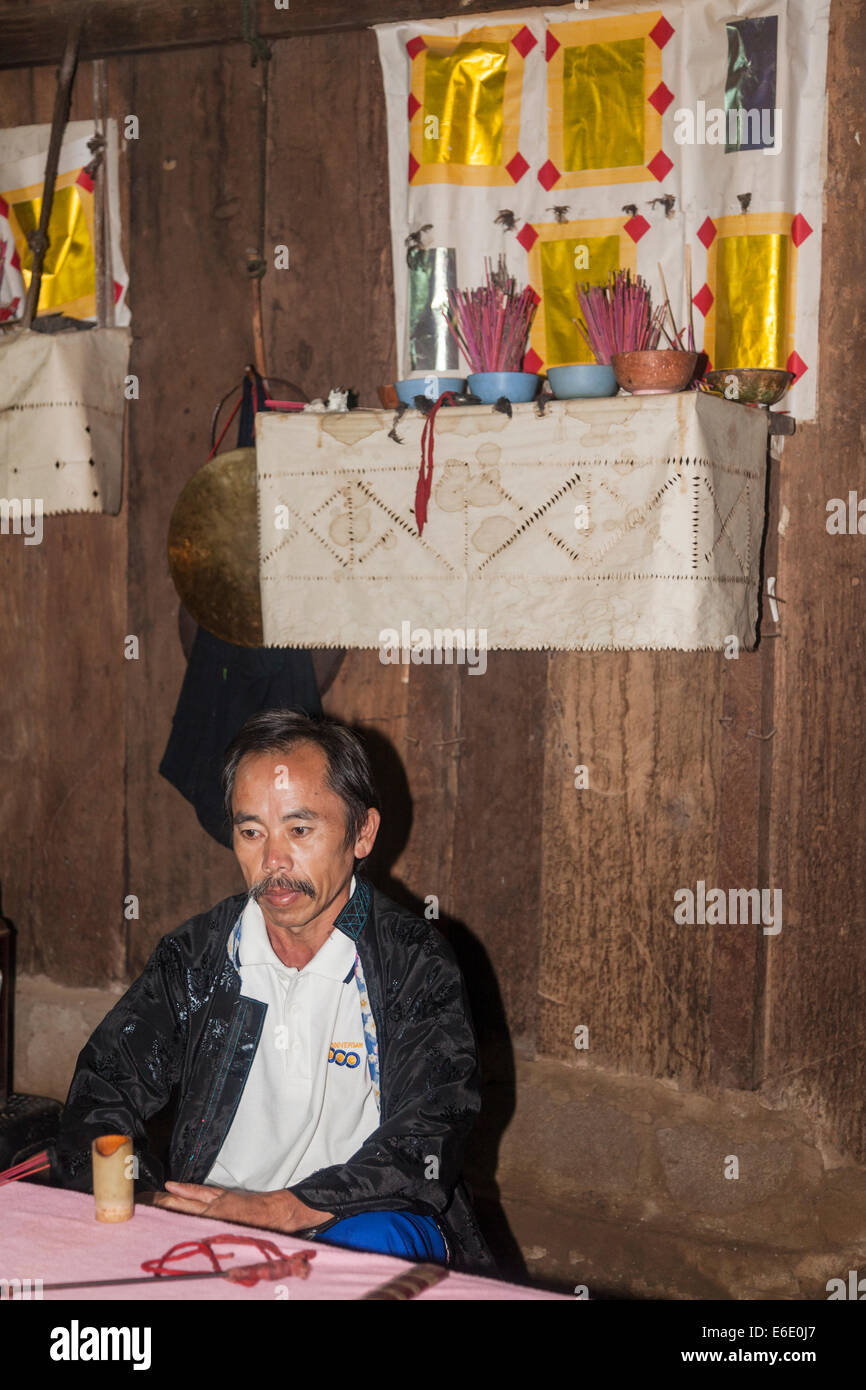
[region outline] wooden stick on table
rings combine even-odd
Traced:
[[[448,1270],[438,1265],[422,1263],[413,1266],[403,1274],[392,1279],[361,1296],[361,1300],[378,1301],[399,1301],[411,1299],[421,1293],[427,1288],[447,1278]]]

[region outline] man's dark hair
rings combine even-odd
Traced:
[[[315,717],[293,709],[272,709],[255,714],[248,719],[226,750],[221,776],[221,782],[228,822],[232,823],[232,795],[237,770],[242,758],[249,754],[286,753],[298,743],[310,743],[322,749],[327,759],[327,785],[345,802],[347,819],[345,847],[352,845],[364,827],[369,807],[381,808],[367,751],[359,736],[347,726],[328,716]]]

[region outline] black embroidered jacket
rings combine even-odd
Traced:
[[[131,1134],[139,1162],[139,1188],[160,1189],[165,1179],[203,1184],[229,1131],[263,1028],[268,1005],[240,995],[241,980],[227,952],[228,938],[243,909],[245,894],[228,898],[161,939],[144,970],[96,1030],[80,1054],[55,1145],[50,1152],[53,1178],[65,1187],[91,1191],[90,1142],[103,1133]],[[370,1210],[412,1210],[438,1219],[455,1268],[493,1274],[493,1263],[461,1179],[463,1149],[480,1107],[480,1080],[475,1039],[462,977],[450,946],[436,927],[398,906],[358,876],[354,893],[334,924],[355,941],[378,1039],[380,1082],[380,1124],[348,1162],[319,1170],[290,1188],[309,1207],[334,1213],[334,1221]],[[150,1151],[145,1124],[172,1100],[176,1107],[166,1172]]]

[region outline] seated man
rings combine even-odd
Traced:
[[[193,918],[161,940],[143,971],[81,1051],[51,1158],[54,1177],[65,1186],[91,1190],[90,1141],[103,1133],[126,1133],[134,1140],[140,1189],[162,1189],[163,1169],[148,1149],[145,1122],[175,1102],[166,1191],[151,1199],[161,1206],[416,1259],[450,1262],[458,1268],[492,1272],[492,1262],[460,1177],[464,1144],[480,1106],[478,1062],[463,981],[450,947],[436,927],[396,905],[368,883],[359,870],[376,839],[380,818],[368,757],[355,733],[335,721],[273,709],[250,718],[225,754],[223,785],[234,847],[248,890]]]

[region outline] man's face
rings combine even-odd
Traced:
[[[346,847],[347,808],[343,801],[327,784],[327,759],[322,749],[310,742],[298,742],[286,753],[249,754],[238,765],[232,796],[233,846],[247,885],[256,898],[269,925],[302,934],[304,928],[313,925],[350,883],[354,858],[369,854],[380,822],[378,812],[371,808],[362,836]]]

